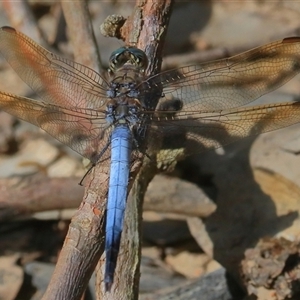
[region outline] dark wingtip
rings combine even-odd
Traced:
[[[1,30],[9,32],[11,32],[15,33],[17,31],[13,28],[8,26],[4,26],[0,28],[2,29]]]
[[[284,38],[282,41],[282,43],[299,43],[300,41],[300,37],[286,37],[288,38]]]

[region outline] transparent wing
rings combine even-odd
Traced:
[[[300,102],[289,102],[283,103],[240,108],[221,111],[203,111],[195,113],[186,114],[184,118],[178,118],[170,115],[168,119],[165,115],[165,118],[154,116],[150,130],[150,139],[158,146],[157,150],[162,149],[170,149],[174,152],[167,152],[161,160],[167,162],[175,159],[173,157],[199,153],[205,149],[220,147],[246,137],[251,136],[289,126],[300,122]],[[161,144],[157,143],[161,140]]]
[[[25,82],[40,96],[42,100],[48,103],[64,107],[72,107],[92,109],[97,109],[101,108],[105,105],[107,100],[106,96],[107,84],[102,76],[91,69],[79,64],[60,57],[48,51],[23,34],[9,27],[2,27],[0,30],[0,52],[21,78]]]
[[[163,96],[157,107],[158,111],[164,102],[173,99],[182,101],[182,106],[181,115],[186,111],[218,110],[234,108],[244,105],[253,101],[262,95],[271,91],[282,85],[296,75],[300,70],[300,37],[288,38],[259,47],[230,58],[214,61],[198,65],[184,67],[159,74],[151,78],[147,82],[151,88],[163,87]]]
[[[61,142],[67,145],[74,150],[85,157],[96,163],[100,156],[108,146],[109,142],[110,130],[104,117],[104,112],[96,110],[72,107],[67,109],[59,106],[14,95],[8,93],[0,92],[0,109],[1,109],[17,117],[33,124],[41,128]],[[105,160],[110,151],[106,151],[105,155],[101,156],[101,160]]]

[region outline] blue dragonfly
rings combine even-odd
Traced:
[[[59,56],[48,51],[23,34],[10,27],[1,27],[0,32],[0,52],[21,78],[39,96],[40,100],[35,100],[0,91],[0,109],[41,128],[60,141],[90,160],[94,164],[110,164],[110,175],[107,205],[105,246],[106,261],[104,281],[108,291],[113,282],[119,249],[127,197],[130,166],[138,153],[154,155],[165,164],[170,163],[173,159],[200,152],[205,148],[215,148],[248,136],[288,126],[300,122],[300,103],[292,102],[246,107],[241,107],[282,85],[300,72],[300,37],[287,38],[256,48],[233,57],[201,64],[183,67],[149,76],[146,73],[148,61],[144,52],[134,47],[123,47],[113,52],[110,58],[108,75],[101,75],[87,67]],[[165,149],[173,149],[160,157],[160,152]]]

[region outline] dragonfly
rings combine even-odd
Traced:
[[[113,283],[119,249],[127,198],[130,167],[137,154],[147,155],[151,152],[158,157],[163,150],[173,149],[160,157],[163,163],[167,164],[176,157],[198,153],[205,148],[214,148],[254,135],[288,126],[300,122],[300,103],[295,101],[249,107],[243,106],[282,85],[300,72],[300,37],[290,37],[261,46],[232,57],[195,65],[186,66],[152,75],[147,74],[148,59],[144,51],[133,47],[123,47],[112,53],[107,74],[102,75],[83,65],[61,57],[48,51],[23,34],[10,27],[1,27],[0,32],[0,52],[24,82],[28,84],[40,98],[36,100],[0,91],[0,109],[39,127],[95,164],[110,165],[109,189],[107,198],[105,240],[106,262],[104,280],[107,291]]]

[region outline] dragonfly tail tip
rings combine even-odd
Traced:
[[[110,292],[112,284],[112,282],[106,282],[105,285],[105,292]]]

